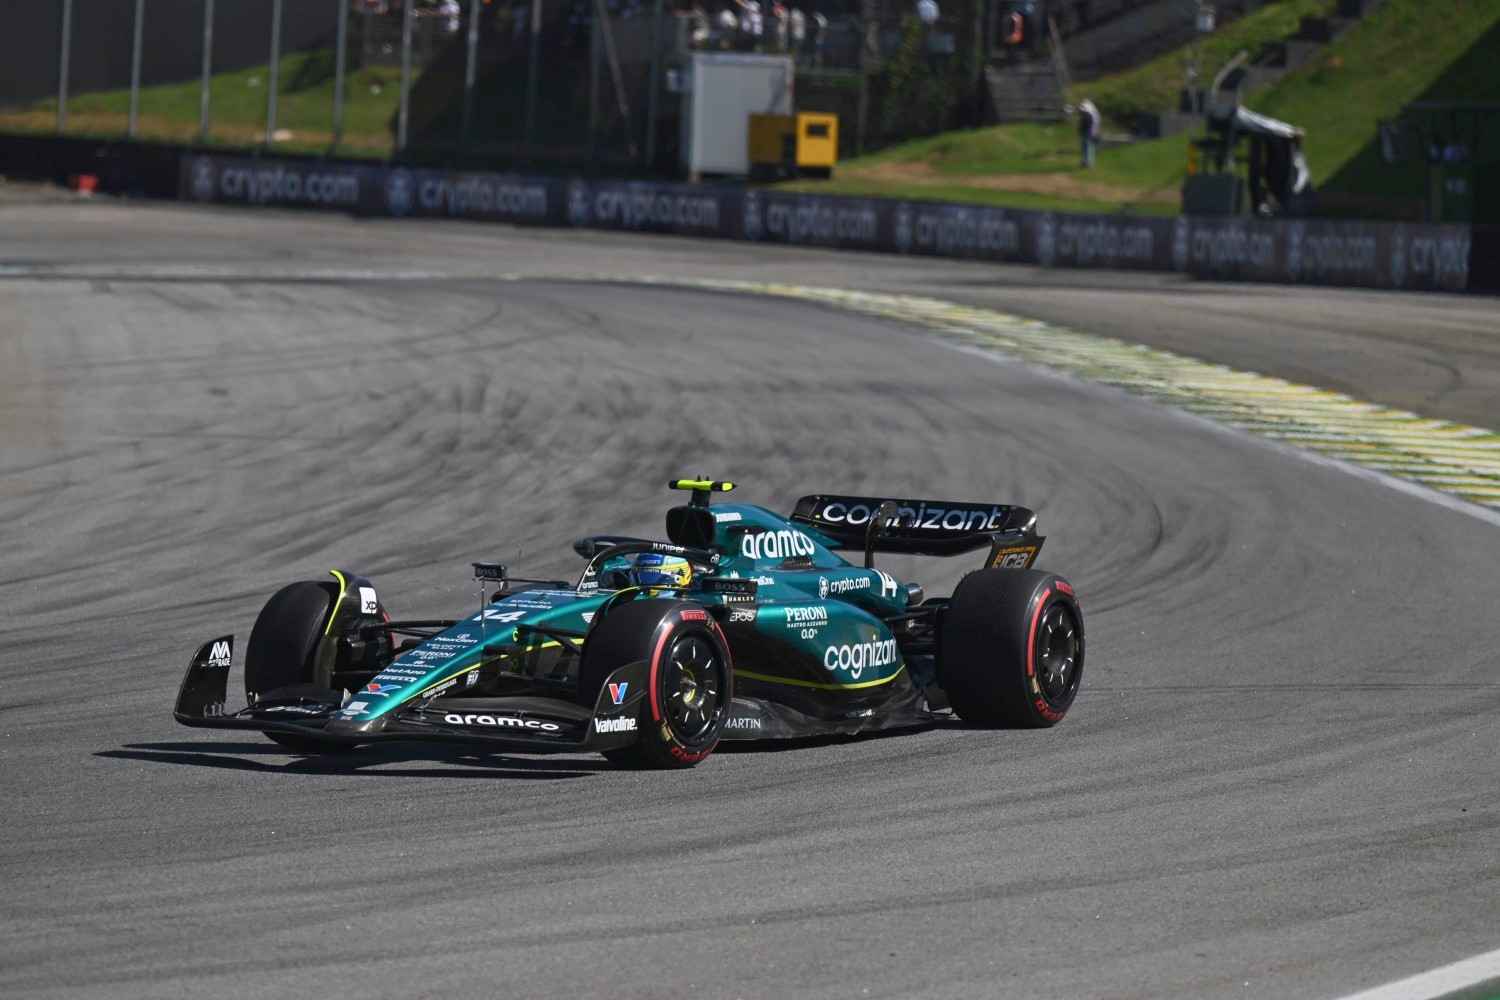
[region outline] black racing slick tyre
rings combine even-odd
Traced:
[[[328,679],[316,677],[316,658],[328,619],[340,591],[332,583],[298,582],[283,587],[273,595],[260,612],[252,629],[246,651],[245,684],[247,699],[253,704],[259,696],[285,688],[295,692],[324,691],[337,702],[339,696],[329,688]],[[297,751],[311,753],[336,751],[347,747],[312,738],[287,733],[265,732],[270,740]]]
[[[1060,576],[1040,570],[984,569],[965,576],[956,588],[939,630],[936,661],[938,680],[957,716],[970,723],[1029,728],[1050,727],[1063,719],[1077,694],[1084,663],[1084,634],[1082,614],[1072,586]]]
[[[580,701],[592,708],[608,675],[626,664],[642,661],[649,663],[648,718],[643,720],[636,744],[603,752],[605,757],[624,766],[656,769],[693,767],[716,747],[730,712],[733,678],[729,651],[718,625],[701,606],[674,600],[638,600],[615,608],[593,627],[586,641],[580,669]]]

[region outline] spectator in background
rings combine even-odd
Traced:
[[[790,9],[788,16],[788,26],[790,46],[793,54],[795,63],[801,64],[805,57],[806,33],[806,16],[800,9],[795,7]]]
[[[460,29],[462,13],[459,0],[441,0],[439,7],[439,15],[442,20],[442,26],[445,33],[450,34],[457,34]]]
[[[699,4],[694,3],[688,15],[690,26],[691,45],[695,48],[705,48],[710,45],[712,34],[712,27],[706,13]]]
[[[774,0],[770,9],[772,21],[772,33],[774,48],[781,53],[787,50],[789,41],[789,13],[787,7],[779,0]]]
[[[1096,146],[1100,136],[1101,122],[1099,111],[1091,100],[1085,99],[1078,106],[1078,129],[1081,147],[1082,167],[1089,170],[1094,166]]]
[[[718,26],[719,48],[728,50],[735,47],[736,34],[738,27],[738,19],[733,6],[726,5],[720,12],[718,16]]]
[[[917,16],[924,27],[930,29],[935,25],[939,17],[939,7],[936,0],[917,0],[916,7]]]
[[[812,50],[811,65],[821,68],[824,64],[828,20],[823,13],[815,11],[812,15],[811,50]]]
[[[754,51],[759,49],[764,35],[764,18],[759,0],[738,0],[741,7],[740,26],[742,37],[742,47],[747,50]]]

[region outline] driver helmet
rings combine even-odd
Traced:
[[[638,554],[635,558],[631,578],[634,585],[646,587],[660,587],[680,589],[687,586],[692,577],[692,570],[687,560],[679,556],[650,552]]]

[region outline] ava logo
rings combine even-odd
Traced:
[[[625,699],[628,686],[628,682],[622,682],[620,683],[612,683],[608,685],[613,704],[617,705],[621,705]]]
[[[359,590],[361,601],[361,613],[367,615],[376,615],[378,612],[378,602],[376,593],[374,589],[369,587],[360,587]]]
[[[903,254],[910,253],[913,240],[913,223],[911,207],[907,203],[901,202],[896,209],[894,238],[897,251]]]
[[[1288,279],[1296,280],[1302,271],[1305,243],[1305,224],[1295,223],[1287,228],[1286,267]]]
[[[758,195],[753,191],[747,191],[742,202],[742,226],[745,237],[750,240],[759,240],[763,232],[763,217]]]
[[[402,168],[397,168],[388,175],[384,187],[384,191],[387,208],[391,215],[399,217],[409,213],[414,199],[414,187],[413,180],[409,172]]]
[[[210,668],[230,668],[232,659],[231,646],[230,641],[215,641],[212,646],[206,665]]]
[[[1178,271],[1187,271],[1191,263],[1190,257],[1191,241],[1190,223],[1186,217],[1180,217],[1174,222],[1172,252],[1173,266]]]
[[[819,594],[820,598],[827,598],[829,591],[829,583],[826,577],[819,576]]]
[[[569,221],[574,227],[585,227],[590,224],[592,214],[589,201],[589,188],[585,182],[574,180],[569,183],[567,193],[567,213]]]
[[[194,197],[200,201],[209,201],[213,199],[217,188],[217,172],[211,159],[207,157],[200,157],[194,162],[192,186]]]
[[[1390,262],[1391,280],[1394,288],[1403,288],[1406,278],[1406,269],[1408,258],[1408,242],[1404,226],[1397,226],[1393,234],[1392,239]]]
[[[395,684],[387,684],[369,683],[360,693],[369,696],[382,696],[399,689],[399,685]]]
[[[1056,251],[1056,223],[1054,214],[1046,211],[1038,221],[1036,229],[1036,251],[1038,262],[1043,266],[1051,267],[1054,262]]]

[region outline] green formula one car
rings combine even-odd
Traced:
[[[473,563],[482,594],[496,588],[477,613],[457,620],[392,621],[371,582],[355,573],[333,570],[334,582],[294,582],[272,596],[253,625],[245,657],[246,708],[225,712],[234,641],[230,635],[204,643],[190,663],[174,716],[188,726],[257,730],[298,752],[330,751],[384,740],[457,742],[527,753],[598,751],[617,763],[647,767],[692,767],[724,740],[766,740],[922,726],[955,716],[979,725],[1038,727],[1060,722],[1077,694],[1084,660],[1083,616],[1072,585],[1057,575],[1031,568],[1042,545],[1033,511],[1016,506],[828,495],[803,496],[789,518],[755,505],[710,502],[731,483],[681,479],[668,485],[691,492],[691,501],[667,511],[665,541],[612,536],[585,536],[573,547],[587,562],[576,583],[517,579],[498,563]],[[872,564],[877,552],[949,556],[983,550],[984,567],[963,577],[951,597],[925,597],[919,584],[900,582]],[[840,551],[863,552],[863,566],[845,561]]]

